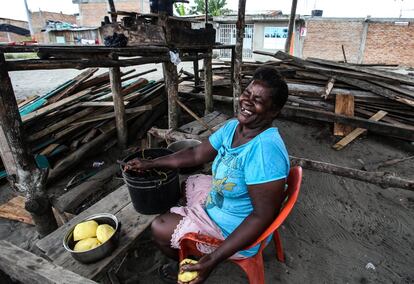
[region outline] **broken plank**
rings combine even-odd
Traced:
[[[345,137],[338,142],[333,146],[334,149],[339,150],[343,149],[343,148],[362,134],[367,131],[366,129],[362,128],[357,128],[355,129]],[[378,121],[388,114],[384,111],[380,111],[368,119],[374,121]]]
[[[32,253],[22,249],[9,242],[4,240],[0,240],[0,251],[2,252],[0,255],[0,269],[12,277],[16,279],[21,283],[42,284],[95,284],[97,283],[65,269],[50,262],[43,258],[39,257]]]
[[[335,114],[338,114],[353,117],[354,115],[354,97],[350,95],[336,95],[335,100]],[[353,129],[353,127],[348,125],[344,125],[339,123],[334,123],[334,135],[337,136],[344,136],[349,134]]]
[[[335,78],[333,77],[331,78],[330,78],[325,87],[324,94],[321,96],[326,100],[328,98],[334,86],[335,80]]]
[[[22,222],[27,224],[34,225],[34,223],[30,214],[30,213],[25,210],[25,198],[22,196],[16,196],[7,202],[7,203],[0,205],[0,218],[3,218],[16,221]]]

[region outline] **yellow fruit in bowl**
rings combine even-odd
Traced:
[[[96,237],[96,232],[98,225],[98,223],[93,220],[89,220],[91,221],[87,221],[77,224],[74,229],[73,233],[73,237],[74,241],[78,241],[84,239]]]
[[[74,247],[74,251],[79,252],[87,251],[92,249],[100,245],[102,245],[101,244],[97,238],[85,238],[87,239],[83,239],[77,242]]]
[[[97,227],[96,232],[97,239],[102,243],[106,242],[107,240],[111,238],[111,236],[115,233],[115,229],[111,226],[107,224],[102,224]]]
[[[178,280],[181,282],[186,283],[184,282],[189,282],[197,278],[198,276],[198,272],[194,271],[191,271],[181,272],[181,268],[180,271],[178,275]],[[187,259],[183,259],[180,263],[180,267],[187,264],[195,264],[199,263],[195,260],[190,259],[186,258]]]

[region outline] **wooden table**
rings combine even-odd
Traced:
[[[80,214],[75,217],[52,233],[38,241],[37,245],[53,263],[77,274],[90,279],[99,279],[102,273],[107,271],[110,268],[113,261],[123,256],[134,243],[140,235],[151,223],[157,215],[145,215],[137,213],[134,209],[126,186],[124,185],[119,188]],[[110,213],[115,215],[121,223],[121,228],[119,244],[115,251],[109,256],[95,263],[89,264],[83,264],[75,260],[64,248],[62,243],[65,233],[74,225],[86,217],[98,213]]]

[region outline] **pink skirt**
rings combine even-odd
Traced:
[[[195,232],[212,237],[217,239],[224,240],[221,230],[210,218],[205,210],[205,203],[212,185],[212,177],[208,175],[197,174],[189,177],[186,182],[186,194],[187,204],[186,206],[174,207],[170,209],[170,212],[183,216],[183,219],[178,224],[171,238],[171,247],[174,248],[179,249],[180,243],[179,245],[180,240],[186,233]],[[214,247],[198,244],[197,247],[203,254],[208,254],[214,251]],[[236,259],[243,258],[245,257],[237,253],[230,258]]]

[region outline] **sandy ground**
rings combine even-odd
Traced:
[[[414,283],[414,192],[398,189],[385,188],[341,177],[305,170],[299,199],[293,211],[280,230],[287,260],[285,265],[276,260],[273,244],[264,251],[266,283]],[[373,135],[359,139],[343,150],[338,152],[330,148],[337,141],[332,135],[331,126],[322,124],[276,120],[275,125],[279,128],[291,155],[329,162],[351,167],[361,168],[360,160],[366,163],[382,161],[392,158],[414,155],[413,145]],[[162,283],[156,275],[156,268],[165,260],[153,245],[147,232],[138,242],[136,248],[132,249],[118,273],[121,283]],[[8,220],[0,219],[0,239],[6,239],[26,249],[33,248],[36,238],[36,234],[31,226]],[[247,283],[246,278],[238,267],[230,263],[224,263],[213,272],[207,283]],[[408,178],[413,178],[414,162],[411,160],[383,169]],[[28,78],[17,72],[11,75],[16,92],[26,93],[25,89],[20,89],[21,83],[36,80],[44,80],[26,73]],[[0,189],[0,203],[4,202],[14,195],[5,183]],[[63,82],[75,74],[60,73],[59,78]],[[37,86],[30,86],[31,91],[37,90]]]

